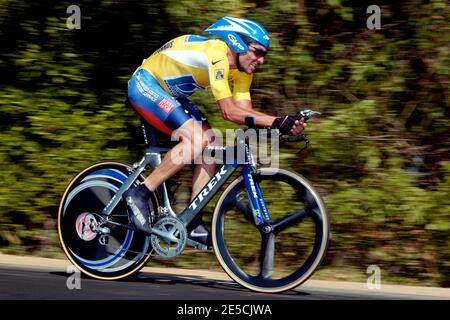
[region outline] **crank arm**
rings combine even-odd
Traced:
[[[158,236],[164,240],[173,242],[178,243],[179,241],[179,239],[174,236],[170,231],[164,231],[157,229],[153,228],[150,233]]]
[[[192,240],[188,238],[187,241],[187,245],[191,246],[198,250],[202,251],[206,251],[208,250],[208,246],[205,245],[196,241]]]

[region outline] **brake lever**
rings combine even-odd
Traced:
[[[320,112],[308,109],[307,109],[300,111],[300,112],[297,118],[299,119],[303,118],[305,123],[306,122],[310,119],[310,118],[318,116],[322,114]]]

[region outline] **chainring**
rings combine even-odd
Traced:
[[[157,235],[153,234],[151,236],[151,243],[156,253],[160,256],[164,258],[172,258],[177,256],[182,253],[186,245],[187,241],[187,231],[184,225],[178,218],[169,216],[170,217],[164,217],[158,220],[153,227],[154,229],[158,229],[165,232],[170,232],[177,240],[177,242],[171,241],[166,240],[161,238]]]

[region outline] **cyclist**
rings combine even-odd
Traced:
[[[223,118],[237,124],[244,124],[246,115],[255,117],[257,126],[278,129],[281,133],[295,135],[301,133],[306,126],[303,120],[289,115],[277,117],[255,111],[252,107],[250,88],[253,73],[257,66],[264,63],[264,58],[269,48],[269,34],[263,26],[256,22],[250,20],[225,16],[203,31],[219,37],[214,39],[196,35],[184,35],[169,41],[147,58],[134,73],[128,84],[128,98],[132,105],[148,123],[163,133],[170,135],[176,131],[181,141],[167,153],[162,162],[146,179],[143,184],[130,188],[123,196],[132,212],[130,219],[136,228],[145,232],[150,230],[150,213],[153,209],[149,203],[150,192],[155,191],[158,186],[180,170],[183,166],[202,154],[203,149],[212,142],[211,127],[203,113],[187,98],[196,90],[210,87]],[[196,164],[193,174],[191,200],[196,196],[215,173],[216,164]],[[209,233],[201,219],[190,224],[194,229],[188,230],[190,239],[211,246]],[[185,161],[175,163],[172,158],[182,154],[184,150],[191,150],[184,153]],[[233,82],[233,90],[230,89],[229,81]]]

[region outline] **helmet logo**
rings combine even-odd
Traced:
[[[228,39],[231,41],[232,45],[237,47],[241,50],[244,50],[244,47],[241,45],[233,34],[228,34]]]

